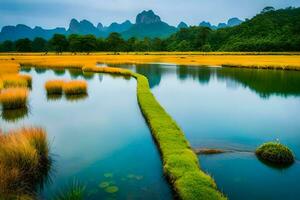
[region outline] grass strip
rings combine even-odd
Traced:
[[[137,80],[137,94],[139,106],[151,130],[153,136],[158,146],[162,156],[164,172],[176,193],[179,199],[188,200],[200,199],[201,200],[212,200],[227,199],[222,193],[218,191],[217,187],[213,179],[208,175],[203,172],[200,168],[197,156],[192,150],[182,131],[178,125],[156,100],[151,92],[147,78],[145,76],[123,69],[111,68],[107,67],[103,68],[97,67],[87,67],[82,70],[88,72],[109,73],[127,76],[130,75]]]

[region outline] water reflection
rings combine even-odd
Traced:
[[[2,109],[2,111],[1,116],[4,121],[9,122],[16,122],[22,119],[23,119],[28,116],[29,111],[28,106],[25,106],[25,107],[17,109]]]
[[[55,74],[55,75],[59,76],[63,76],[65,74],[66,70],[62,68],[63,69],[55,69],[53,70]]]
[[[78,94],[76,95],[65,95],[66,99],[67,100],[71,102],[75,102],[84,100],[88,98],[88,94]]]
[[[63,94],[62,93],[60,94],[47,94],[49,93],[46,94],[47,100],[48,101],[57,101],[61,99],[62,99]]]
[[[159,64],[146,64],[130,65],[109,65],[116,67],[128,68],[146,76],[148,78],[151,89],[159,85],[163,76],[176,75],[177,79],[184,81],[189,79],[196,80],[202,85],[207,84],[214,78],[226,82],[231,89],[240,86],[248,88],[256,93],[263,98],[267,98],[272,95],[287,96],[300,96],[300,72],[293,71],[279,70],[254,69],[234,68],[221,68],[186,66]]]

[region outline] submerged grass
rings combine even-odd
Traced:
[[[84,195],[86,188],[84,185],[79,183],[78,181],[74,180],[71,184],[57,194],[56,195],[53,199],[54,200],[82,200],[84,199]]]
[[[20,199],[20,196],[26,195],[33,196],[38,186],[41,186],[50,169],[51,161],[49,154],[49,145],[48,145],[46,132],[41,128],[29,127],[31,128],[23,128],[6,133],[0,133],[0,140],[0,195],[4,197],[4,199]]]
[[[72,80],[74,81],[69,81],[64,83],[63,86],[63,90],[66,96],[73,95],[78,95],[87,94],[87,82],[82,80]]]
[[[2,104],[2,108],[5,109],[15,109],[22,108],[26,107],[28,99],[28,89],[24,88],[10,88],[8,89],[3,89],[0,94],[0,103]]]
[[[164,172],[174,189],[180,199],[188,200],[201,199],[206,200],[227,199],[218,190],[214,180],[208,175],[203,172],[200,168],[197,156],[192,150],[182,131],[175,121],[167,113],[156,100],[151,92],[147,78],[145,76],[122,69],[113,68],[87,67],[82,69],[84,71],[106,73],[114,73],[126,76],[130,75],[137,79],[137,93],[139,105],[155,139],[162,155]]]

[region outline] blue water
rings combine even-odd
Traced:
[[[172,199],[171,189],[163,176],[161,159],[147,126],[138,106],[136,95],[136,80],[97,74],[82,74],[75,70],[67,71],[33,70],[29,72],[22,72],[32,74],[33,82],[32,90],[30,94],[29,109],[28,113],[13,120],[2,115],[0,122],[1,127],[4,131],[24,126],[40,126],[46,129],[51,147],[51,153],[54,160],[52,167],[51,182],[46,185],[39,195],[41,199],[50,199],[55,195],[71,185],[74,181],[86,186],[85,199]],[[88,83],[88,97],[77,101],[69,101],[64,98],[54,101],[47,100],[44,85],[46,81],[52,79],[86,79]],[[106,185],[117,187],[118,191],[111,193],[107,191]]]
[[[251,69],[225,68],[215,67],[193,67],[162,64],[154,64],[150,65],[122,65],[121,67],[132,69],[148,77],[152,91],[159,102],[183,129],[186,136],[193,148],[206,148],[233,149],[244,151],[254,151],[256,147],[264,142],[278,140],[292,149],[298,159],[300,155],[300,123],[299,119],[300,109],[300,72],[294,71]],[[201,167],[214,178],[220,190],[232,200],[264,200],[268,199],[277,200],[285,199],[291,200],[298,199],[300,195],[300,165],[298,160],[290,168],[283,169],[273,168],[261,162],[251,153],[233,153],[214,155],[199,156]]]

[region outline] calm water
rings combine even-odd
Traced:
[[[296,155],[296,157],[300,155],[300,72],[290,71],[224,68],[190,67],[182,67],[174,65],[160,64],[152,65],[122,65],[122,67],[130,68],[148,77],[153,92],[159,101],[183,129],[189,141],[194,148],[204,148],[236,149],[248,151],[252,151],[259,145],[265,142],[278,139],[292,149]],[[251,153],[230,153],[199,157],[203,169],[213,176],[219,188],[232,200],[264,200],[269,199],[276,200],[287,199],[291,200],[300,198],[300,166],[299,161],[287,169],[276,169],[262,163]]]
[[[18,119],[13,119],[11,113],[2,113],[1,128],[6,130],[27,125],[35,125],[44,127],[47,131],[51,147],[51,152],[54,158],[53,171],[51,177],[52,183],[47,184],[44,190],[40,192],[41,198],[48,199],[75,180],[86,185],[86,199],[172,199],[171,191],[163,176],[162,165],[158,151],[152,139],[151,134],[139,110],[136,97],[136,81],[132,79],[127,80],[123,78],[97,74],[93,75],[87,73],[85,76],[73,70],[69,71],[32,70],[29,72],[22,72],[31,74],[33,78],[33,88],[30,94],[29,111],[21,112]],[[77,101],[69,101],[64,98],[56,101],[48,101],[43,86],[48,79],[87,79],[89,87],[88,97]],[[118,187],[118,191],[111,193],[107,192],[106,185]]]

